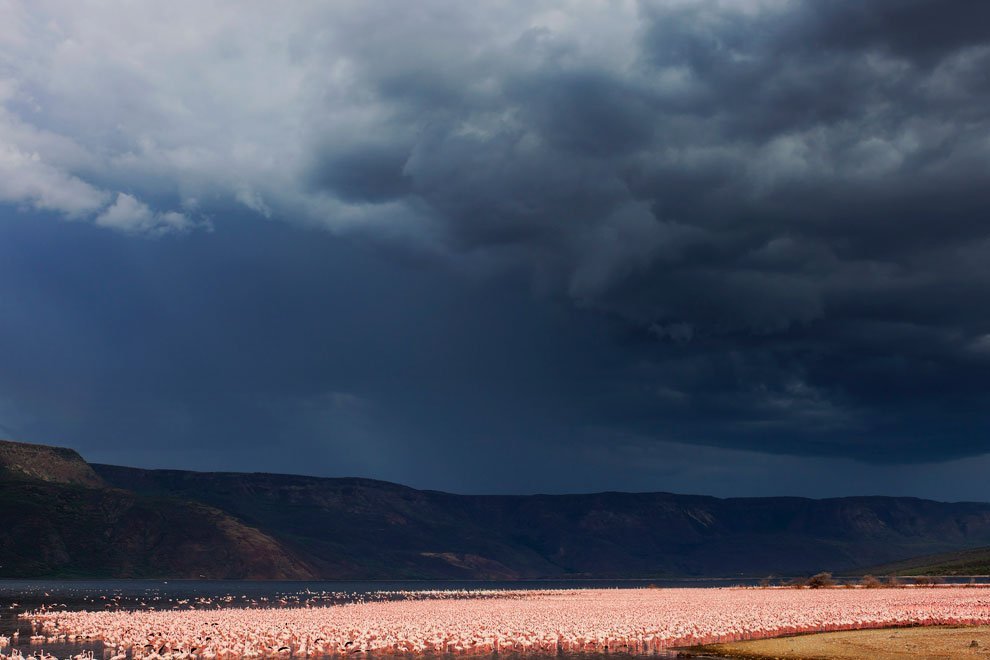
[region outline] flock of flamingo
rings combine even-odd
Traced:
[[[918,625],[990,623],[990,589],[947,587],[883,589],[764,589],[742,588],[610,589],[459,592],[454,596],[411,591],[404,597],[313,607],[219,607],[208,609],[69,611],[39,610],[20,614],[32,624],[32,644],[103,641],[105,657],[115,660],[142,658],[146,660],[226,660],[236,658],[339,656],[358,654],[387,655],[455,655],[592,653],[613,652],[648,654],[675,647],[770,637],[795,633]],[[21,654],[4,656],[0,648],[0,658],[26,660]],[[54,660],[39,651],[38,660]]]

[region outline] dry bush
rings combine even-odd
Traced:
[[[807,580],[807,586],[811,589],[832,587],[836,584],[832,578],[832,574],[827,572],[820,572]]]
[[[875,577],[871,575],[866,575],[861,579],[860,584],[863,588],[867,588],[871,589],[880,588],[882,585],[881,581]]]

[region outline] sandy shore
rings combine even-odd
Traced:
[[[805,660],[818,659],[851,660],[890,660],[912,658],[941,659],[961,659],[990,658],[990,626],[966,627],[925,627],[855,631],[814,634],[707,646],[703,648],[704,653],[736,658]]]

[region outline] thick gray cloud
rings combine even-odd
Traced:
[[[643,417],[646,428],[686,417],[680,437],[809,453],[834,453],[886,461],[985,451],[986,362],[979,350],[990,321],[979,302],[988,295],[987,256],[990,152],[986,71],[990,70],[990,34],[981,4],[882,3],[818,3],[640,5],[624,41],[599,54],[550,29],[530,29],[515,39],[511,55],[482,52],[436,70],[414,57],[401,65],[416,84],[396,85],[395,59],[377,50],[365,51],[361,78],[391,116],[403,117],[395,139],[418,121],[423,128],[410,142],[399,186],[393,153],[390,201],[403,201],[440,224],[449,250],[502,253],[531,269],[541,286],[638,325],[646,342],[641,391],[621,393],[616,424]],[[327,180],[327,191],[345,197],[371,185],[370,181]],[[423,26],[411,34],[390,34],[414,54]]]
[[[557,402],[550,416],[559,428],[595,428],[594,438],[625,437],[642,446],[661,441],[804,456],[828,456],[889,463],[933,461],[987,453],[990,388],[990,270],[990,9],[978,1],[713,2],[299,3],[286,7],[171,3],[167,9],[136,5],[12,3],[0,33],[0,199],[36,213],[53,212],[131,234],[205,233],[223,218],[263,217],[368,240],[392,260],[534,292],[536,307],[565,306],[580,329],[554,325],[555,332],[594,333],[596,358],[568,356],[583,368],[541,381],[529,395]],[[370,407],[347,404],[351,386],[315,369],[281,383],[299,399],[276,406],[279,420],[326,403],[332,421],[367,437],[386,434]],[[547,359],[527,348],[525,361]],[[516,381],[529,367],[501,376]],[[492,340],[478,327],[476,342]]]

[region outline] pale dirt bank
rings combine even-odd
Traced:
[[[806,660],[819,659],[842,660],[889,660],[915,658],[955,660],[960,659],[990,658],[990,626],[967,627],[925,627],[834,632],[714,645],[703,647],[704,653],[736,658]]]

